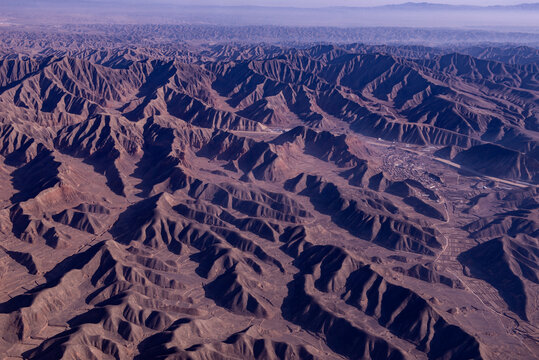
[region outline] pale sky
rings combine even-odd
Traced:
[[[201,5],[221,5],[225,6],[236,5],[276,6],[312,7],[337,6],[372,6],[394,4],[398,4],[406,2],[425,2],[442,4],[461,5],[475,5],[479,6],[498,5],[511,5],[535,2],[534,0],[444,0],[426,0],[422,1],[392,0],[156,0],[155,3],[171,3]]]

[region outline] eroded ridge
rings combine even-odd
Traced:
[[[104,358],[125,359],[497,359],[510,352],[515,359],[530,359],[538,352],[538,258],[537,63],[519,62],[516,49],[505,63],[498,49],[486,49],[482,58],[454,53],[423,56],[427,50],[394,47],[326,46],[291,48],[275,46],[187,45],[180,50],[147,49],[59,50],[53,54],[5,54],[0,61],[0,351],[9,358],[48,359]]]

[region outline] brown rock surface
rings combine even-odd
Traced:
[[[289,48],[276,46],[203,45],[167,50],[160,48],[51,49],[51,53],[1,53],[0,73],[0,352],[8,356],[36,359],[114,358],[119,359],[497,359],[510,352],[515,359],[530,359],[538,353],[537,326],[539,319],[537,149],[537,65],[518,65],[519,51],[502,56],[499,49],[468,50],[485,59],[460,54],[432,55],[429,59],[410,56],[410,48],[331,46]],[[484,58],[508,59],[507,64]]]

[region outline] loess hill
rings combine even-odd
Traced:
[[[0,52],[0,352],[9,358],[62,359],[497,359],[502,358],[529,359],[538,353],[539,293],[539,192],[538,73],[537,52],[530,48],[469,48],[467,53],[403,46],[322,45],[296,48],[272,45],[187,45],[183,48],[98,48]]]

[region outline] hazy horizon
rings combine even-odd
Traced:
[[[538,31],[539,3],[528,3],[516,0],[468,1],[467,5],[496,6],[489,8],[462,6],[448,7],[432,5],[438,4],[457,5],[465,3],[458,0],[435,0],[427,2],[399,2],[391,0],[376,1],[368,0],[347,1],[307,0],[286,1],[282,0],[256,0],[252,1],[240,0],[203,0],[199,1],[187,0],[157,0],[152,2],[137,0],[116,0],[112,1],[94,0],[79,1],[65,0],[22,0],[15,3],[10,1],[0,0],[0,25],[35,25],[42,24],[55,25],[88,23],[111,24],[197,24],[220,25],[266,25],[289,26],[371,27],[376,26],[431,28],[437,27],[463,29],[495,29],[499,31]],[[512,6],[511,8],[495,7],[500,5]],[[384,6],[398,3],[401,6]],[[319,8],[324,6],[331,8]]]
[[[132,0],[117,0],[114,2],[131,3],[187,5],[192,6],[251,6],[274,7],[303,7],[307,8],[320,7],[333,7],[337,6],[354,7],[373,7],[389,5],[401,5],[409,3],[422,4],[428,3],[429,4],[475,6],[508,6],[526,4],[533,4],[538,2],[517,0],[470,0],[466,1],[456,0],[409,1],[381,0],[374,1],[370,0],[296,0],[292,1],[282,0],[190,0],[158,0],[154,1]],[[110,1],[102,0],[86,0],[86,2],[103,2],[110,3]],[[62,1],[70,1],[68,0],[59,0]]]

